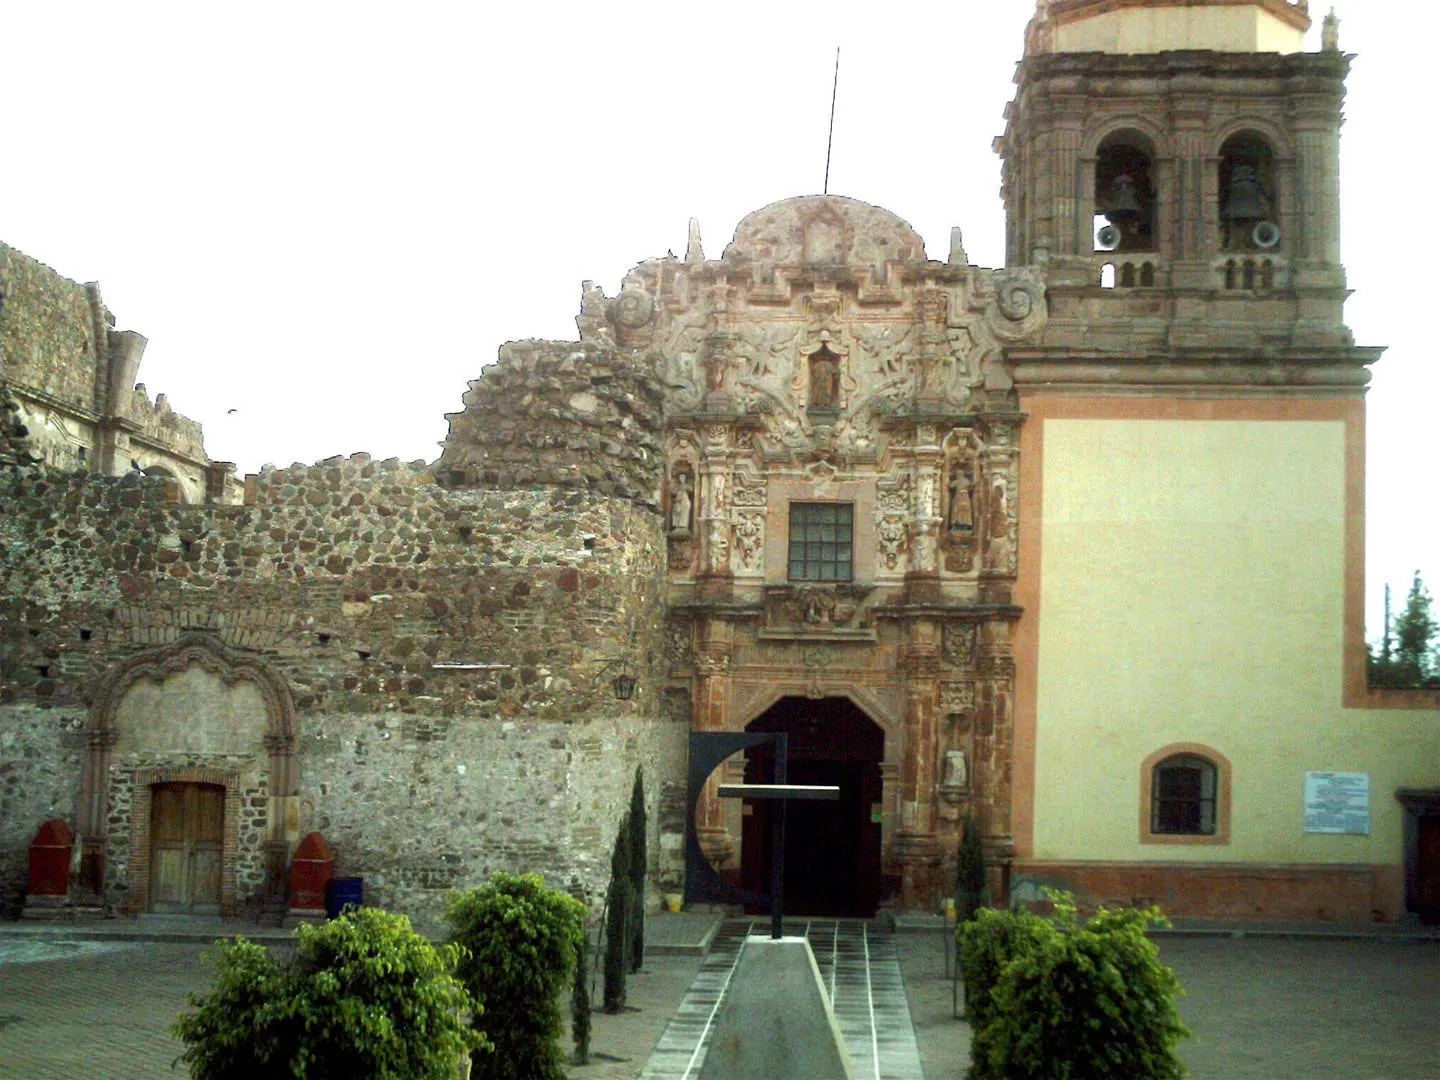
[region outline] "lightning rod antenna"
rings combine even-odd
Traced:
[[[827,139],[827,150],[824,183],[822,194],[828,195],[828,181],[830,169],[836,102],[838,91],[838,77],[840,49],[837,44],[835,61],[834,76],[832,86],[832,100],[828,134]]]

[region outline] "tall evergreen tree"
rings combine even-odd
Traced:
[[[589,982],[589,937],[587,933],[581,943],[577,956],[571,1002],[571,1022],[574,1045],[573,1064],[582,1066],[589,1063],[591,1032],[591,1004]]]
[[[1431,612],[1432,598],[1416,570],[1402,613],[1391,624],[1387,605],[1383,642],[1378,654],[1372,649],[1369,660],[1369,677],[1372,685],[1394,687],[1421,687],[1440,680],[1440,641],[1436,641],[1440,626]]]
[[[604,958],[604,1012],[614,1015],[622,1012],[625,1004],[629,946],[628,932],[631,888],[629,877],[630,861],[630,834],[628,816],[620,822],[612,855],[612,873],[607,897],[606,942]]]
[[[643,778],[643,769],[637,768],[629,813],[630,853],[629,879],[631,896],[630,941],[629,970],[633,973],[642,970],[644,957],[645,908],[644,903],[647,868],[648,841]]]

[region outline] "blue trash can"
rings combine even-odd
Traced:
[[[364,897],[364,883],[361,877],[333,878],[326,886],[326,909],[327,917],[332,919],[340,916],[347,906],[362,906]]]

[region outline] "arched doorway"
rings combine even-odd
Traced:
[[[839,802],[792,801],[786,808],[784,901],[786,914],[873,917],[881,893],[881,825],[883,730],[847,697],[816,699],[785,697],[745,727],[749,733],[785,733],[788,737],[788,783],[837,785],[841,792]],[[769,814],[775,812],[775,803],[758,802],[746,805],[742,822],[741,874],[746,887],[758,892],[767,891],[770,856]],[[766,745],[746,751],[745,781],[768,782],[773,775],[774,750]]]

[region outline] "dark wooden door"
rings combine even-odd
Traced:
[[[216,785],[185,783],[155,784],[152,791],[150,909],[155,912],[178,912],[200,914],[219,914],[223,837],[224,789]]]
[[[1422,921],[1430,925],[1440,924],[1440,815],[1426,814],[1418,818],[1418,846],[1415,882],[1415,899],[1414,906]]]

